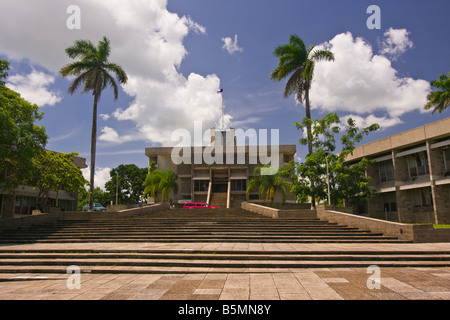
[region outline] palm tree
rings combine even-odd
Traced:
[[[251,179],[248,185],[246,192],[247,196],[253,189],[258,189],[260,198],[264,196],[266,202],[269,202],[273,203],[275,196],[278,192],[281,194],[283,203],[285,202],[287,190],[290,186],[288,182],[284,180],[280,171],[273,175],[261,175],[261,167],[257,167],[254,171],[255,177]],[[264,167],[270,167],[269,165]]]
[[[173,172],[171,168],[168,168],[164,173],[161,180],[159,184],[159,190],[161,190],[162,196],[162,201],[164,202],[166,201],[168,196],[172,190],[173,190],[175,194],[178,193],[178,186],[177,181],[178,177],[176,173]]]
[[[154,202],[157,202],[157,195],[160,190],[159,185],[164,175],[163,171],[158,169],[154,169],[148,174],[144,182],[144,197],[150,196],[150,197],[154,198]]]
[[[177,182],[178,176],[173,172],[171,168],[169,168],[164,171],[157,169],[152,170],[147,176],[144,183],[145,187],[144,193],[144,197],[150,195],[157,203],[157,195],[160,191],[162,195],[162,201],[165,202],[172,189],[176,195],[178,191],[178,186]]]
[[[110,73],[114,74],[120,84],[125,84],[128,79],[127,75],[119,65],[109,62],[108,58],[110,54],[110,42],[105,36],[96,47],[89,41],[81,40],[76,40],[73,46],[66,48],[66,54],[72,59],[80,58],[80,60],[71,63],[65,66],[60,70],[60,74],[64,77],[75,76],[75,77],[67,91],[72,95],[82,83],[85,84],[81,93],[92,91],[94,98],[91,137],[90,185],[89,207],[92,211],[93,205],[94,177],[95,173],[96,140],[97,134],[97,107],[102,91],[108,86],[112,86],[114,93],[114,99],[117,100],[119,90],[118,85],[115,79]]]
[[[315,63],[319,61],[334,61],[334,56],[332,52],[328,50],[315,50],[314,44],[307,50],[302,39],[296,35],[291,35],[288,44],[276,47],[272,53],[280,60],[278,66],[274,69],[270,75],[271,79],[278,82],[287,77],[289,77],[286,84],[284,92],[284,97],[286,98],[295,92],[298,103],[305,103],[306,117],[311,120],[310,102],[309,93],[313,78]],[[311,134],[311,127],[309,124],[306,131],[309,137]],[[312,154],[312,145],[308,143],[308,153]]]
[[[427,97],[428,102],[425,106],[425,110],[434,108],[433,113],[437,111],[440,113],[450,106],[450,71],[447,77],[444,73],[440,75],[440,80],[437,80],[430,82],[431,85],[439,90],[430,93]]]

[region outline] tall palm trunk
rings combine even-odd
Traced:
[[[309,96],[309,89],[306,89],[305,92],[305,101],[306,117],[310,122],[311,120],[311,114]],[[308,143],[308,154],[312,154],[313,150],[312,149],[312,144],[310,140],[312,130],[311,128],[311,124],[309,123],[307,127]]]
[[[309,89],[308,87],[305,91],[305,101],[306,117],[307,117],[309,121],[311,120],[311,114],[309,96]],[[311,137],[311,133],[312,131],[310,122],[309,122],[307,126],[308,144],[308,155],[312,154],[313,150],[312,146],[312,142],[310,138]],[[311,197],[311,209],[315,209],[315,197],[313,194]],[[314,189],[314,184],[311,180],[311,188]]]
[[[91,149],[90,172],[90,181],[89,204],[89,210],[93,210],[94,183],[95,171],[96,146],[97,128],[97,106],[99,98],[99,96],[96,92],[94,95],[93,116],[92,120],[91,141]]]

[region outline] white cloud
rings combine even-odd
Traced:
[[[409,38],[409,32],[405,29],[395,29],[391,28],[384,33],[384,38],[381,44],[380,53],[381,54],[395,61],[405,52],[413,47],[413,42]]]
[[[351,114],[353,115],[348,115],[341,117],[341,123],[347,123],[348,118],[352,118],[355,122],[358,128],[362,128],[367,127],[375,123],[380,125],[381,130],[388,127],[397,125],[403,123],[403,122],[400,118],[396,117],[391,118],[387,117],[378,117],[374,115],[368,115],[367,117],[363,117],[358,115],[355,115]]]
[[[321,45],[333,52],[335,57],[335,62],[317,62],[310,95],[312,108],[320,109],[327,112],[341,112],[355,114],[362,118],[366,118],[376,112],[382,115],[375,120],[383,120],[384,126],[391,126],[400,122],[399,117],[408,112],[415,110],[423,111],[423,107],[426,102],[426,97],[430,90],[429,82],[425,80],[399,77],[396,70],[392,66],[390,60],[383,56],[373,54],[372,47],[361,38],[354,39],[350,32],[336,35],[329,43]]]
[[[29,75],[14,75],[7,78],[6,86],[15,91],[20,93],[22,98],[41,107],[47,105],[52,106],[62,100],[61,96],[57,93],[51,91],[47,88],[55,82],[55,78],[51,75],[33,70]]]
[[[225,44],[221,47],[226,50],[227,50],[229,54],[232,54],[236,52],[242,52],[243,50],[238,44],[238,38],[237,33],[234,37],[234,42],[233,39],[230,37],[226,37],[222,38],[222,40],[224,43]]]
[[[180,16],[167,10],[167,0],[137,0],[133,1],[111,0],[75,0],[70,3],[80,6],[81,12],[81,30],[69,30],[66,26],[66,21],[69,17],[66,11],[68,5],[65,1],[41,0],[28,2],[25,11],[21,2],[9,1],[4,4],[0,13],[0,28],[9,31],[0,33],[0,52],[15,60],[28,59],[34,64],[38,64],[56,74],[62,66],[72,61],[65,55],[65,49],[73,44],[75,40],[83,39],[90,40],[95,44],[105,35],[111,40],[111,61],[121,65],[128,75],[128,83],[123,88],[126,93],[134,98],[133,102],[111,114],[109,126],[102,138],[110,141],[114,138],[121,142],[131,139],[166,144],[170,142],[171,132],[178,128],[192,129],[194,121],[202,121],[206,130],[221,118],[221,98],[216,92],[220,87],[220,79],[215,75],[201,75],[193,73],[187,76],[178,72],[178,68],[188,53],[182,42],[190,32],[205,34],[207,30],[189,17]],[[134,125],[126,132],[121,129],[110,130],[114,127],[113,119],[117,121],[131,120]],[[19,17],[28,24],[19,24],[14,20]],[[100,100],[99,111],[105,103]]]
[[[102,134],[99,136],[99,140],[101,140],[109,142],[118,142],[119,138],[119,136],[117,132],[112,128],[106,126],[101,130]]]
[[[100,116],[102,120],[107,121],[110,117],[110,115],[106,114],[101,114],[98,116]]]
[[[99,187],[101,189],[105,191],[106,191],[105,186],[106,182],[107,182],[111,179],[110,174],[111,168],[103,168],[97,167],[95,171],[94,180],[94,182],[95,188]],[[84,178],[88,181],[90,181],[90,168],[88,167],[81,170]]]

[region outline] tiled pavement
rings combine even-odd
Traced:
[[[20,273],[8,274],[0,274],[0,300],[7,300],[450,300],[450,267],[413,267],[400,268],[382,267],[376,272],[363,268],[335,268],[330,266],[325,268],[307,269],[249,269],[231,273],[224,270],[192,270],[188,273],[156,274],[106,274],[80,273],[80,288],[68,288],[75,283],[72,274],[24,274]],[[377,244],[375,248],[369,244],[237,244],[230,243],[162,244],[153,243],[98,244],[37,244],[0,246],[1,250],[56,249],[76,250],[87,249],[172,249],[187,248],[191,249],[254,250],[283,250],[288,249],[305,250],[345,250],[390,250],[394,251],[411,250],[437,251],[449,249],[449,243],[431,244]],[[379,289],[375,279],[379,275]]]

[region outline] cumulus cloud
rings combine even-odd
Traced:
[[[426,97],[430,90],[429,82],[421,79],[416,80],[408,77],[400,77],[395,69],[391,66],[391,61],[384,56],[374,54],[370,45],[361,38],[353,38],[352,34],[348,32],[336,35],[330,42],[321,45],[321,47],[331,50],[334,54],[335,62],[320,62],[316,64],[315,73],[310,95],[312,108],[320,109],[327,112],[338,111],[359,116],[360,120],[364,119],[383,121],[382,123],[378,122],[382,127],[391,126],[401,122],[400,116],[410,111],[417,110],[422,111],[426,101]],[[381,115],[376,120],[373,115],[376,112]]]
[[[222,38],[222,40],[224,44],[222,47],[224,49],[230,54],[232,54],[236,52],[242,52],[243,50],[243,48],[239,47],[238,42],[238,38],[237,33],[234,37],[234,41],[231,37],[226,37]]]
[[[106,126],[101,130],[102,134],[99,136],[99,140],[101,140],[109,142],[116,142],[119,140],[119,136],[117,132],[112,128]]]
[[[47,88],[55,82],[55,78],[51,75],[33,70],[29,75],[14,75],[7,78],[6,86],[14,91],[19,92],[24,99],[41,107],[47,105],[52,106],[62,100],[61,96],[57,93],[56,93]]]
[[[402,54],[413,47],[413,42],[409,38],[409,32],[405,29],[395,29],[391,28],[384,33],[384,38],[380,46],[380,54],[384,55],[394,61],[398,59]]]
[[[104,142],[117,138],[117,143],[131,139],[164,144],[170,143],[171,132],[179,127],[191,130],[194,121],[202,121],[206,130],[221,118],[221,99],[217,92],[220,87],[220,80],[215,74],[201,75],[194,73],[185,76],[177,70],[188,53],[182,42],[189,33],[206,34],[206,29],[188,17],[178,15],[167,10],[167,0],[139,0],[133,1],[111,0],[75,0],[70,3],[80,7],[81,21],[81,30],[69,30],[66,26],[66,21],[69,17],[66,11],[68,5],[65,1],[41,0],[27,3],[27,10],[23,10],[23,3],[12,1],[5,2],[0,13],[0,28],[9,31],[0,33],[0,53],[17,60],[28,59],[33,63],[41,65],[56,75],[62,66],[72,61],[65,55],[65,49],[80,39],[90,40],[95,44],[105,35],[111,42],[111,51],[110,60],[122,66],[128,75],[128,82],[123,88],[126,93],[134,99],[131,104],[115,111],[109,120],[109,127],[102,128]],[[115,128],[113,121],[132,121],[133,125],[127,132]],[[19,16],[28,24],[18,24],[14,19]],[[103,103],[101,99],[99,107],[100,111]]]
[[[98,116],[100,116],[102,120],[107,121],[110,117],[110,115],[106,114],[101,114]]]
[[[103,168],[97,167],[95,171],[94,179],[96,188],[98,187],[103,190],[106,191],[105,186],[106,182],[107,182],[111,179],[110,174],[111,168]],[[90,168],[88,167],[81,170],[84,178],[88,181],[90,181]]]

